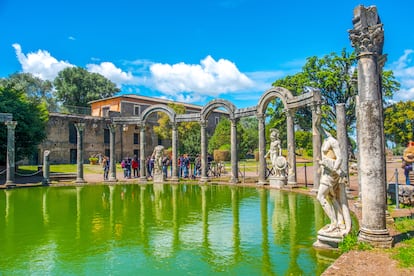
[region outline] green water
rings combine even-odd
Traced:
[[[97,185],[78,187],[46,187],[4,190],[0,190],[0,275],[212,275],[217,274],[240,275],[320,275],[336,257],[321,254],[313,249],[312,245],[316,238],[316,231],[327,222],[320,205],[312,198],[303,195],[273,190],[213,185],[209,186],[187,185],[117,185],[113,186]]]

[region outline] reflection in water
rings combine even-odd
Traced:
[[[31,274],[41,272],[51,274],[119,274],[132,273],[137,274],[164,273],[181,274],[185,273],[210,274],[218,273],[267,275],[302,274],[310,275],[319,274],[334,260],[331,255],[316,254],[312,246],[316,236],[315,223],[324,224],[325,216],[314,204],[314,198],[275,190],[249,188],[236,186],[176,184],[170,185],[145,185],[124,185],[69,187],[47,187],[7,190],[0,194],[0,202],[4,202],[0,211],[0,241],[3,256],[0,260],[0,271],[5,274]]]

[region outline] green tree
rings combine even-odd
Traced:
[[[116,93],[120,91],[115,84],[101,75],[96,73],[91,73],[84,69],[79,67],[68,67],[58,73],[58,76],[55,78],[54,83],[57,99],[63,103],[63,105],[71,106],[88,107],[88,102],[113,96]]]
[[[230,147],[230,145],[231,123],[229,119],[224,117],[221,117],[221,118],[217,125],[213,134],[209,140],[208,145],[208,152],[212,154],[214,150],[219,149],[224,146],[228,148]]]
[[[401,101],[388,106],[384,111],[385,118],[384,123],[384,130],[387,140],[394,142],[398,146],[405,147],[408,143],[414,139],[414,101],[409,101],[403,102]]]
[[[32,75],[31,73],[15,73],[6,78],[0,80],[1,84],[5,87],[13,88],[20,91],[20,90],[24,91],[29,100],[37,103],[41,102],[45,103],[49,111],[56,111],[56,101],[53,94],[53,85],[50,81],[41,79]]]
[[[48,118],[48,114],[45,102],[41,101],[35,101],[29,98],[23,88],[17,89],[12,85],[3,86],[4,82],[0,86],[0,113],[9,113],[13,114],[13,120],[18,122],[15,131],[15,156],[16,160],[20,160],[26,157],[30,159],[37,151],[37,147],[43,140],[46,136],[46,126]],[[0,162],[4,163],[6,161],[7,143],[7,128],[3,126],[4,127],[0,127]]]
[[[237,126],[238,138],[238,153],[239,158],[245,158],[247,154],[253,154],[258,147],[258,120],[254,117],[248,117],[244,118],[241,118]]]
[[[201,131],[200,124],[196,122],[182,122],[177,125],[178,137],[179,144],[178,147],[178,151],[181,153],[185,153],[193,155],[200,153],[200,149]],[[172,130],[170,122],[168,115],[163,112],[158,112],[158,126],[153,127],[154,132],[162,139],[172,139]],[[185,114],[186,110],[185,106],[181,104],[169,103],[168,107],[172,108],[176,114]]]
[[[323,114],[322,124],[334,135],[336,131],[336,103],[345,103],[346,119],[348,134],[356,122],[356,114],[355,110],[357,90],[357,68],[356,70],[357,61],[355,53],[349,53],[344,49],[340,54],[332,53],[321,58],[315,56],[308,58],[306,63],[300,72],[292,76],[288,76],[282,79],[276,80],[272,85],[284,87],[296,95],[304,93],[307,86],[320,89],[323,102],[322,108]],[[382,89],[383,99],[385,104],[399,88],[399,84],[395,79],[392,71],[383,71],[382,76]],[[295,122],[302,130],[306,130],[310,129],[311,123],[311,111],[307,108],[302,108],[296,113]],[[271,114],[271,119],[282,116],[280,107],[276,106]]]

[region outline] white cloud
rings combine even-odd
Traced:
[[[98,73],[102,75],[113,82],[119,86],[123,84],[129,84],[134,83],[135,79],[131,72],[125,72],[121,69],[115,66],[113,63],[109,62],[102,62],[99,64],[90,64],[86,65],[87,69],[89,72]]]
[[[68,39],[70,40],[74,40],[72,41],[76,40],[76,38],[72,36],[69,36]]]
[[[16,43],[12,45],[15,50],[17,58],[20,63],[22,67],[23,72],[32,74],[44,80],[53,80],[57,76],[58,72],[68,67],[72,67],[75,66],[65,61],[58,61],[56,58],[52,57],[48,51],[40,50],[36,52],[32,52],[25,55],[22,51],[21,46]]]
[[[209,55],[205,59],[201,60],[200,64],[186,64],[182,62],[173,65],[157,63],[150,65],[152,81],[157,90],[168,95],[174,95],[178,93],[189,92],[203,96],[214,96],[240,90],[244,90],[253,86],[254,82],[245,75],[239,71],[235,64],[225,59],[215,60]]]
[[[414,63],[412,58],[414,50],[410,49],[406,49],[401,57],[395,62],[391,64],[390,68],[394,73],[394,75],[401,85],[400,91],[395,93],[394,98],[396,101],[403,100],[401,101],[412,100],[414,97]]]

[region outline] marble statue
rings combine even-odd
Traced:
[[[274,169],[275,171],[277,167],[277,159],[280,155],[281,157],[281,143],[279,137],[279,131],[276,129],[272,128],[270,131],[270,139],[271,141],[269,150],[265,156],[265,158],[270,157],[271,162]]]
[[[329,133],[324,130],[320,124],[320,117],[319,115],[317,126],[320,133],[323,139],[322,147],[321,148],[322,158],[319,162],[321,173],[320,183],[317,195],[317,199],[321,204],[323,209],[329,218],[331,222],[317,233],[319,234],[342,237],[349,233],[351,229],[351,219],[347,201],[345,185],[346,179],[346,175],[341,168],[341,163],[343,160],[338,141]]]
[[[163,182],[164,180],[164,175],[162,169],[163,165],[162,160],[163,162],[164,152],[164,146],[160,145],[157,145],[154,149],[152,156],[154,157],[154,164],[153,181],[156,182]]]

